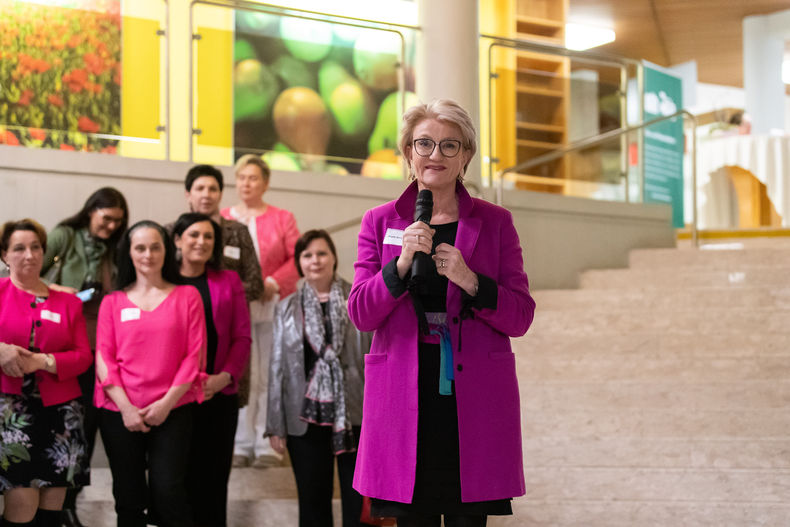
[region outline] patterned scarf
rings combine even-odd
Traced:
[[[331,286],[327,314],[331,330],[331,339],[327,340],[324,313],[316,292],[312,287],[306,284],[301,288],[302,304],[304,316],[304,332],[306,339],[317,356],[317,360],[308,380],[303,407],[300,417],[304,421],[322,426],[333,426],[332,444],[335,454],[356,451],[352,428],[348,416],[345,399],[343,371],[339,358],[348,321],[346,304],[340,280],[335,280]]]

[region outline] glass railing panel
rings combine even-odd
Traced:
[[[123,6],[120,0],[74,0],[66,2],[7,1],[0,3],[0,144],[129,155],[164,157],[159,103],[162,86],[160,79],[161,36],[157,33],[162,27],[164,8],[162,2],[148,2],[143,16],[138,8]],[[141,80],[141,62],[150,66],[150,75]]]
[[[397,143],[400,119],[404,109],[414,103],[414,31],[356,21],[346,21],[325,15],[276,9],[229,9],[197,3],[193,11],[195,32],[200,35],[194,46],[194,123],[199,132],[193,138],[194,161],[230,164],[244,153],[261,153],[273,169],[342,174],[361,174],[372,178],[403,178]]]

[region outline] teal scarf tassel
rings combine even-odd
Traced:
[[[450,337],[449,329],[445,326],[439,326],[439,329],[432,329],[430,333],[440,337],[440,363],[439,386],[439,391],[440,395],[452,395],[452,383],[454,376],[452,350],[452,344]]]

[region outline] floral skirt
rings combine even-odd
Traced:
[[[34,373],[25,376],[21,395],[0,394],[0,491],[18,487],[71,487],[89,485],[89,467],[83,461],[87,451],[86,441],[83,430],[84,406],[78,399],[47,407],[43,406]]]

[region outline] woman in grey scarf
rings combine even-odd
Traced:
[[[351,285],[336,275],[337,259],[335,245],[325,230],[311,230],[301,236],[295,246],[295,263],[301,279],[296,291],[278,304],[275,312],[273,346],[270,366],[266,436],[275,450],[280,453],[289,452],[298,490],[300,527],[332,527],[332,504],[334,465],[336,458],[340,484],[344,527],[360,525],[362,498],[352,487],[353,475],[362,414],[363,374],[363,356],[370,350],[371,334],[359,332],[348,319],[346,304]]]

